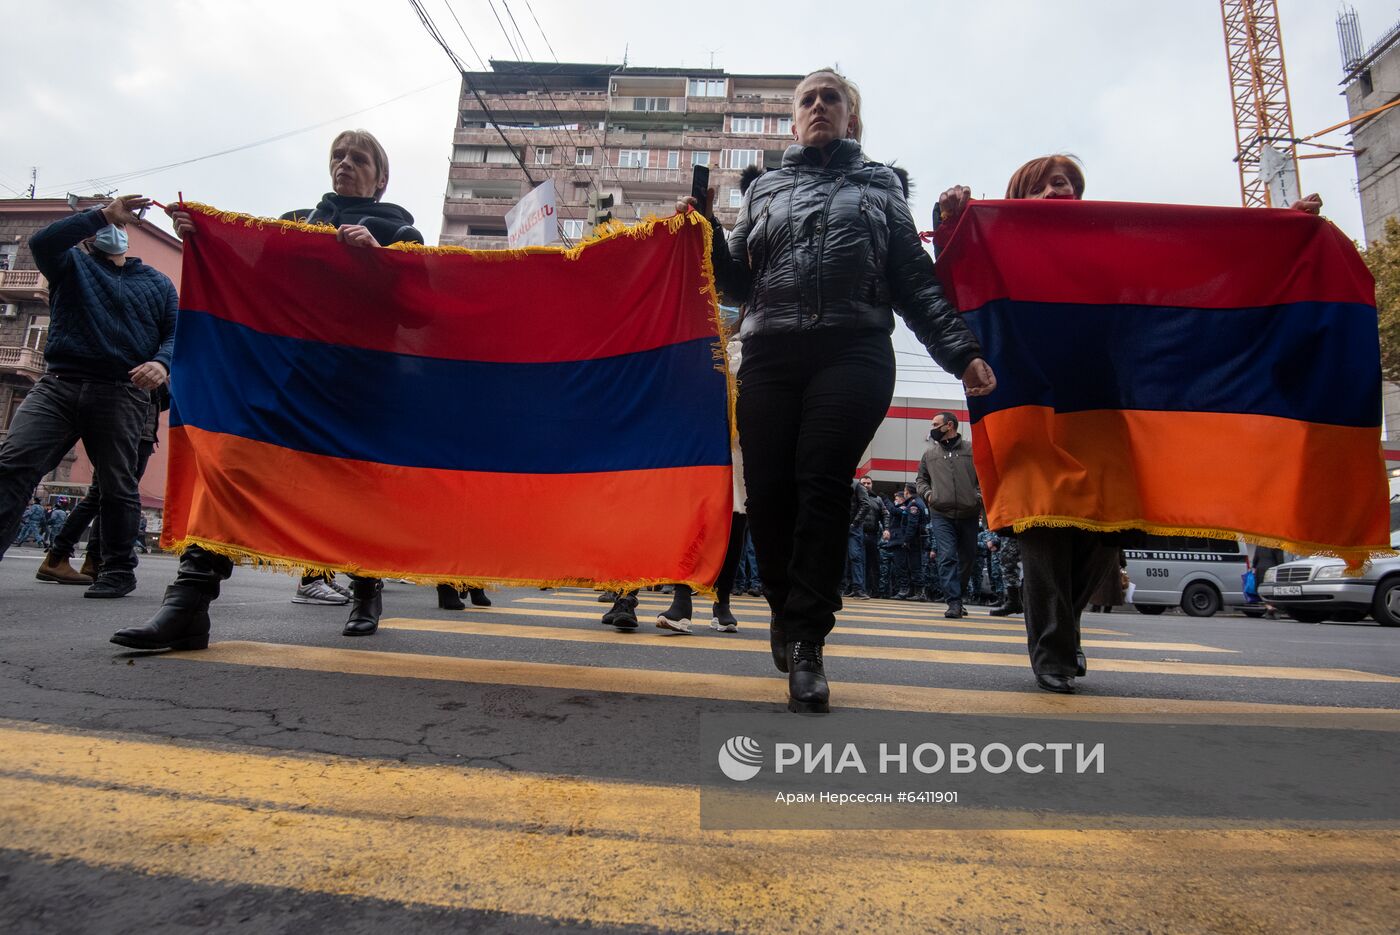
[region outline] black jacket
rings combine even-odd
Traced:
[[[413,226],[413,217],[407,210],[395,204],[377,201],[372,198],[352,197],[326,193],[314,209],[302,209],[288,212],[280,217],[285,220],[294,220],[337,227],[348,224],[364,226],[382,247],[399,242],[424,243],[424,237]]]
[[[886,166],[866,161],[856,141],[838,140],[821,149],[793,145],[785,152],[782,168],[764,174],[749,186],[734,229],[726,238],[715,236],[713,256],[717,285],[730,304],[748,303],[740,336],[798,332],[821,328],[893,330],[892,308],[896,308],[939,365],[957,377],[982,353],[979,343],[944,296],[930,257],[923,249],[896,174]]]

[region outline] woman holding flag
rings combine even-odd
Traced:
[[[969,396],[990,394],[996,383],[978,342],[943,295],[913,223],[898,177],[889,167],[866,160],[861,148],[860,96],[852,82],[830,68],[804,77],[794,96],[793,136],[780,168],[765,173],[748,188],[735,226],[726,238],[715,236],[712,258],[718,286],[730,304],[748,304],[739,332],[744,351],[737,411],[752,537],[771,612],[770,639],[775,667],[789,675],[789,711],[826,712],[830,701],[821,651],[841,605],[840,588],[848,540],[850,485],[861,455],[888,410],[895,379],[892,308],[896,308],[943,369],[962,378]],[[709,209],[686,197],[677,208]]]

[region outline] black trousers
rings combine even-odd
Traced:
[[[887,412],[895,380],[894,354],[889,336],[882,331],[818,330],[800,333],[751,336],[745,340],[737,412],[743,454],[749,523],[766,598],[788,640],[823,642],[834,625],[834,614],[842,607],[840,588],[847,552],[852,478],[864,451]]]
[[[103,493],[98,507],[105,535],[100,556],[103,576],[131,579],[137,563],[133,545],[139,524],[139,498],[136,469],[139,443],[149,412],[150,394],[128,382],[79,382],[45,374],[18,407],[0,453],[0,554],[13,540],[16,528],[38,482],[57,465],[79,439],[93,463],[95,477]]]
[[[87,493],[69,515],[59,535],[55,536],[50,550],[55,559],[71,558],[83,531],[91,524],[92,530],[88,543],[87,551],[98,557],[102,554],[101,522],[98,516],[101,500],[100,481],[95,475]],[[155,443],[143,438],[139,445],[135,472],[139,493],[139,484],[155,447]]]
[[[1075,676],[1077,670],[1075,654],[1079,644],[1080,618],[1092,595],[1110,571],[1117,574],[1116,556],[1120,541],[1116,536],[1073,528],[1034,527],[1018,534],[1023,578],[1023,599],[1031,665],[1034,672],[1049,675]]]

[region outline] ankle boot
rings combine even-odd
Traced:
[[[1003,603],[989,612],[991,616],[1006,616],[1023,613],[1021,597],[1021,588],[1017,586],[1008,586],[1006,598]]]
[[[87,549],[84,560],[79,570],[79,574],[88,576],[95,580],[100,572],[100,563],[93,549]]]
[[[483,588],[477,587],[467,589],[466,594],[474,606],[492,606],[492,602],[485,592]]]
[[[670,606],[659,614],[655,625],[659,628],[687,634],[691,633],[691,618],[693,613],[691,588],[687,585],[681,584],[675,584],[673,591],[673,599]]]
[[[789,689],[788,710],[797,713],[829,713],[829,687],[825,676],[822,655],[823,645],[812,641],[795,641],[787,644],[786,649],[789,662]]]
[[[139,650],[196,650],[208,648],[210,625],[208,609],[212,596],[195,588],[182,585],[172,585],[167,587],[162,605],[145,626],[120,630],[110,638],[112,643]]]
[[[789,672],[788,657],[788,645],[785,632],[780,626],[776,614],[771,614],[770,619],[770,647],[774,664],[778,671],[785,674]]]
[[[638,620],[635,612],[638,604],[638,598],[635,592],[627,592],[618,595],[609,611],[603,615],[602,620],[603,625],[612,626],[620,630],[634,630],[638,625]]]
[[[35,578],[39,580],[72,585],[90,585],[94,581],[91,576],[75,570],[71,567],[69,556],[60,557],[50,550],[36,572]]]
[[[344,636],[359,636],[370,635],[376,632],[382,612],[382,580],[374,578],[353,578],[351,584],[352,598],[348,620],[342,632]]]
[[[438,601],[438,608],[449,610],[463,610],[467,607],[462,601],[456,588],[447,584],[439,584],[436,586]]]
[[[722,602],[715,602],[712,606],[712,615],[711,628],[717,631],[731,633],[738,631],[738,622],[731,609],[729,604],[726,600]]]

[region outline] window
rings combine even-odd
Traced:
[[[729,191],[729,207],[734,208],[742,207],[743,194],[741,190],[737,188],[731,188]]]
[[[30,315],[25,340],[25,347],[40,351],[44,350],[50,319],[48,315]]]
[[[777,120],[777,126],[776,133],[784,135],[790,135],[792,131],[792,117],[779,117]]]
[[[692,97],[726,97],[725,87],[726,83],[724,79],[690,79],[688,83],[688,95]]]
[[[593,164],[593,150],[590,148],[576,148],[575,153],[575,165],[580,166],[589,166]]]
[[[746,134],[762,134],[764,130],[764,118],[760,116],[736,116],[731,116],[731,132]]]
[[[516,162],[519,154],[504,146],[498,147],[487,147],[485,161],[489,164],[512,164]]]
[[[758,150],[749,150],[723,150],[722,155],[722,163],[721,168],[736,169],[742,169],[752,165],[760,165],[762,160],[762,153]]]
[[[669,97],[638,97],[633,99],[633,111],[670,111],[670,107],[671,101]]]
[[[711,163],[711,153],[708,151],[693,151],[691,154],[691,163],[692,167],[697,166],[709,166]]]
[[[668,151],[667,158],[667,169],[678,169],[680,166],[680,151]]]
[[[0,245],[0,270],[11,270],[16,268],[16,262],[18,249],[18,244],[8,244],[4,245]]]
[[[535,149],[535,164],[542,166],[552,165],[553,161],[553,147],[543,147],[537,146]]]
[[[617,164],[618,168],[647,168],[649,160],[649,150],[620,150]]]
[[[454,163],[481,163],[486,161],[486,147],[476,146],[454,145],[453,159]]]
[[[576,240],[584,236],[585,232],[586,222],[581,219],[562,219],[560,222],[562,232],[564,236],[571,240]]]

